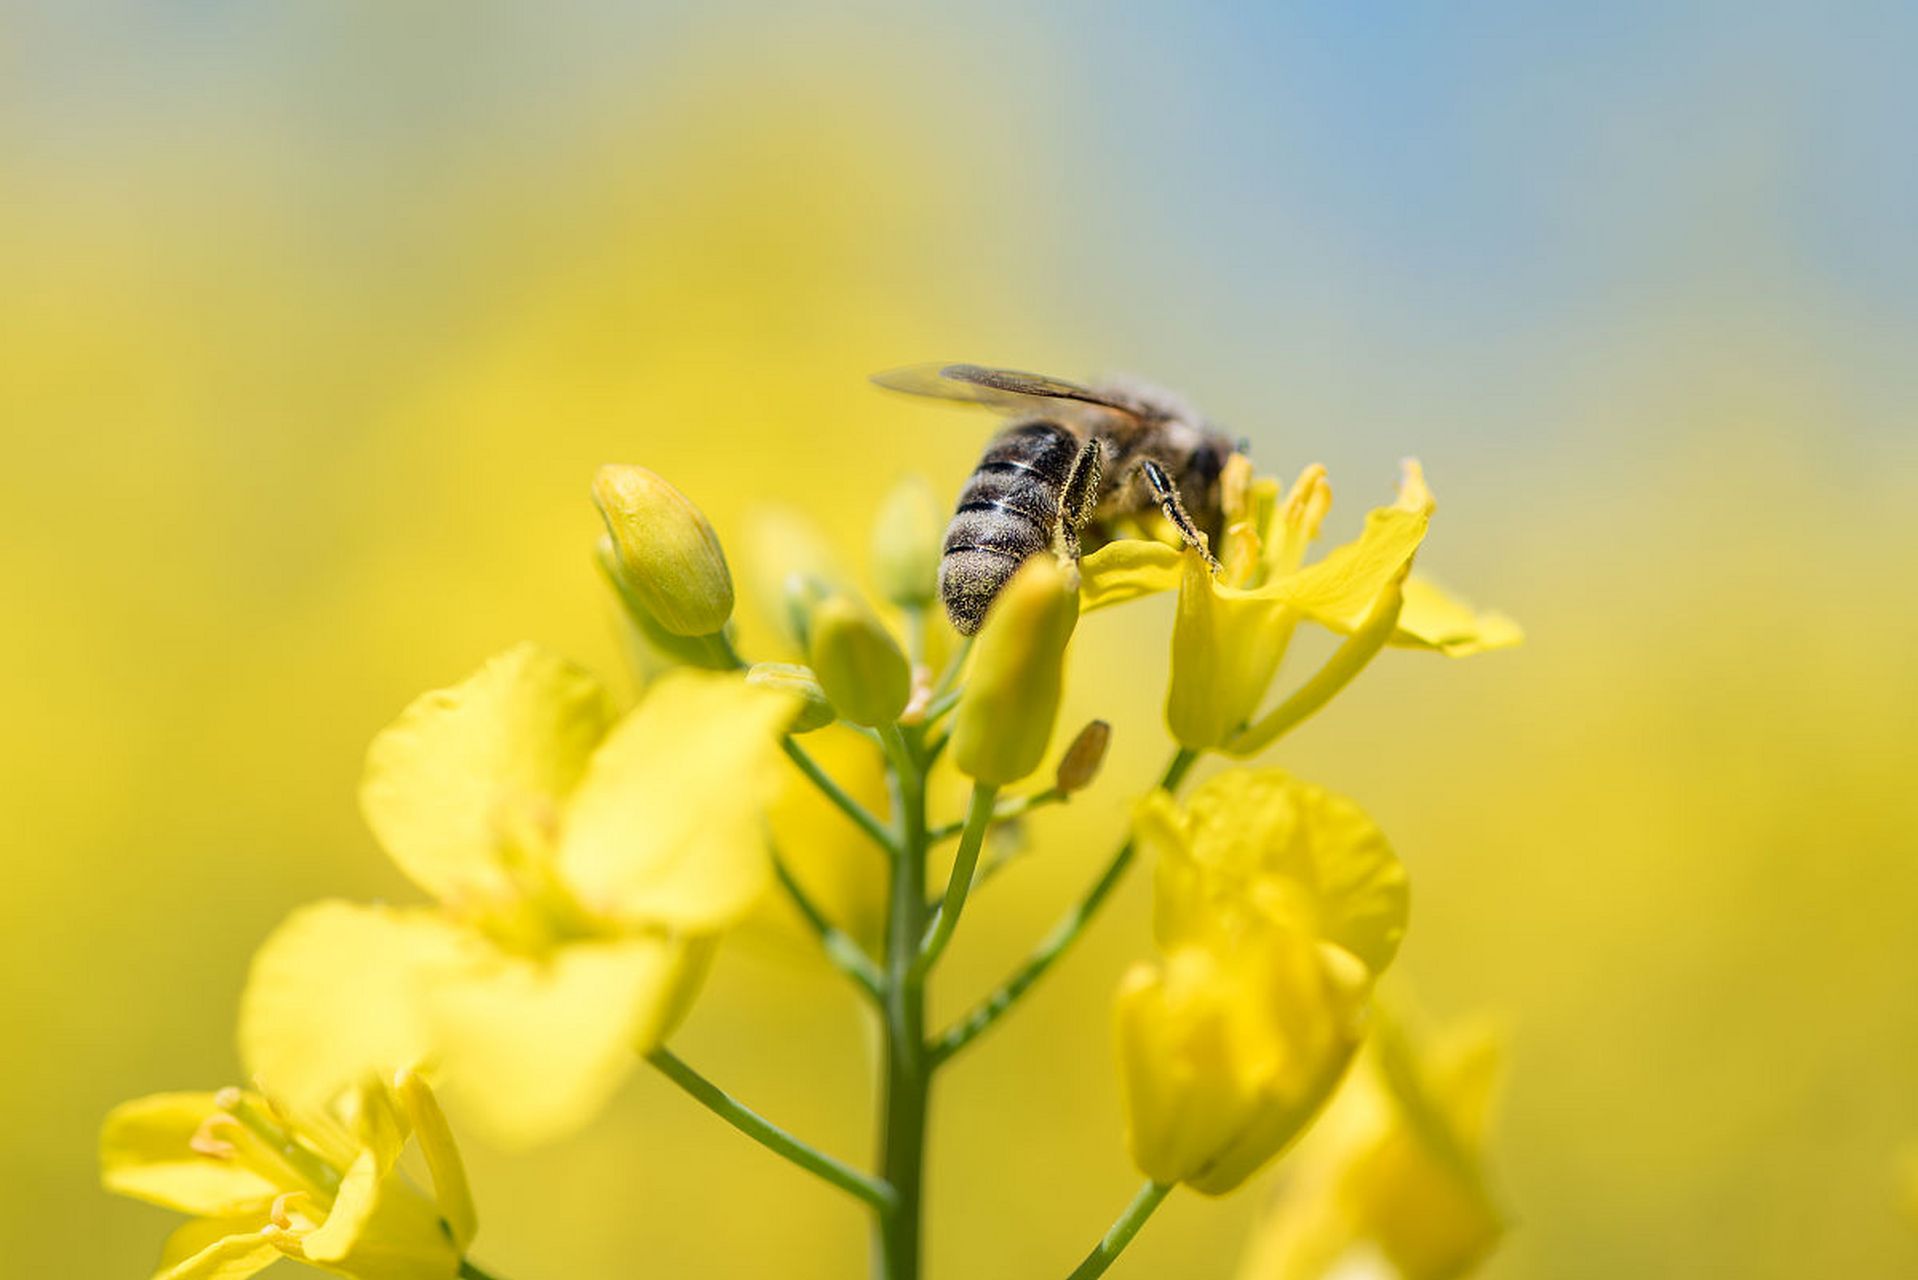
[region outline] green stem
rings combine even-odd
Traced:
[[[716,633],[700,638],[700,642],[706,646],[712,656],[712,661],[717,670],[735,670],[744,669],[749,665],[734,647],[730,635],[723,629]]]
[[[799,882],[782,856],[774,849],[772,857],[773,869],[783,889],[818,937],[829,960],[875,1000],[882,1000],[884,978],[857,942],[828,919]]]
[[[964,828],[941,906],[934,917],[931,929],[920,948],[913,972],[922,977],[931,970],[953,935],[973,883],[977,863],[987,830],[993,820],[998,787],[978,781],[974,786]]]
[[[992,1025],[1042,977],[1081,934],[1128,869],[1135,852],[1134,840],[1128,835],[1088,892],[1061,918],[1010,977],[937,1038],[931,1048],[935,1063],[944,1063]],[[1173,756],[1158,786],[1174,794],[1197,759],[1198,752],[1183,747]]]
[[[646,1059],[688,1094],[739,1131],[803,1169],[873,1205],[884,1213],[894,1200],[889,1186],[814,1148],[734,1099],[662,1045],[648,1054]]]
[[[462,1280],[499,1280],[491,1273],[486,1271],[468,1259],[461,1259],[457,1275]]]
[[[930,725],[942,717],[956,706],[963,692],[962,690],[950,690],[931,698],[921,718],[921,723]]]
[[[1070,797],[1055,786],[1040,792],[1018,797],[996,808],[992,820],[997,823],[1013,820],[1046,806],[1064,801]],[[930,830],[928,839],[935,844],[961,834],[965,828],[966,823],[962,820],[941,825]]]
[[[848,793],[791,737],[781,739],[784,752],[815,786],[887,854],[896,856],[897,847],[892,836],[876,817]]]
[[[918,1280],[922,1247],[922,1195],[925,1140],[933,1064],[925,1043],[924,979],[915,970],[925,926],[926,807],[923,769],[897,726],[881,729],[890,762],[898,845],[892,868],[887,932],[885,1002],[883,1025],[885,1056],[879,1167],[895,1198],[879,1215],[875,1235],[875,1276],[880,1280]]]
[[[1105,1272],[1131,1242],[1141,1228],[1172,1190],[1172,1184],[1147,1181],[1141,1188],[1096,1246],[1079,1266],[1069,1274],[1068,1280],[1094,1280]]]

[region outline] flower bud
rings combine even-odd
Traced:
[[[882,596],[901,609],[924,609],[932,603],[937,589],[937,578],[944,528],[928,484],[919,476],[909,476],[894,487],[880,506],[874,524],[871,549],[873,578]]]
[[[801,665],[780,663],[759,663],[750,668],[745,678],[748,684],[790,693],[799,699],[800,708],[788,732],[798,734],[808,733],[831,724],[837,719],[837,713],[811,670]]]
[[[719,632],[730,617],[734,602],[733,584],[720,543],[702,512],[684,495],[654,473],[640,466],[610,464],[600,467],[593,482],[592,494],[612,537],[633,592],[666,632],[682,636],[703,636]]]
[[[630,656],[640,674],[648,679],[678,665],[720,670],[731,669],[732,661],[702,638],[678,635],[668,632],[640,599],[631,573],[623,562],[611,537],[603,534],[595,547],[598,561],[621,606],[620,614]]]
[[[1003,588],[989,610],[977,642],[970,677],[955,712],[952,736],[953,759],[961,772],[981,782],[1006,786],[1032,773],[1043,760],[1057,717],[1062,692],[1064,657],[1078,614],[1077,581],[1054,555],[1042,554],[1031,557]]]
[[[1062,794],[1069,795],[1084,789],[1095,779],[1101,767],[1110,743],[1111,727],[1106,721],[1094,719],[1084,727],[1064,752],[1058,763],[1055,778],[1055,787]]]
[[[908,661],[889,632],[866,609],[846,595],[835,595],[821,602],[810,615],[811,666],[826,697],[844,719],[871,727],[893,722],[905,708],[910,694],[911,676]]]

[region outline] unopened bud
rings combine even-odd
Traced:
[[[664,630],[679,636],[704,636],[720,632],[733,612],[734,588],[721,545],[705,516],[686,496],[648,469],[634,465],[610,464],[598,469],[591,491],[615,544],[633,593]]]
[[[702,638],[677,635],[667,631],[641,600],[631,573],[623,562],[611,537],[603,534],[595,547],[598,561],[621,606],[620,612],[631,655],[639,672],[647,678],[676,666],[690,666],[724,670],[733,668],[733,661]]]
[[[905,708],[910,694],[911,676],[907,660],[892,636],[867,609],[846,595],[835,595],[818,604],[810,616],[810,664],[826,696],[844,719],[870,727],[893,722]]]
[[[960,771],[980,782],[1005,786],[1029,775],[1041,764],[1056,721],[1062,690],[1065,652],[1078,616],[1077,582],[1055,556],[1042,553],[1029,558],[994,599],[976,643],[970,678],[956,710],[952,735],[953,758]]]
[[[805,666],[782,663],[759,663],[750,668],[745,678],[748,684],[772,689],[794,695],[799,701],[799,709],[788,731],[797,735],[826,727],[835,721],[837,714],[812,671]]]
[[[925,609],[935,598],[944,527],[929,487],[922,477],[909,476],[894,487],[879,507],[872,534],[872,572],[881,596],[902,609]]]
[[[1061,756],[1056,769],[1055,786],[1060,793],[1069,795],[1084,789],[1095,779],[1102,765],[1110,743],[1111,727],[1106,721],[1094,719],[1083,728]]]

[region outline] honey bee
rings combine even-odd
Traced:
[[[930,364],[874,374],[875,384],[906,393],[986,406],[1012,419],[990,443],[963,488],[942,546],[939,591],[953,625],[963,635],[976,634],[992,601],[1025,559],[1047,549],[1076,562],[1084,545],[1108,537],[1110,522],[1158,507],[1186,541],[1211,560],[1208,534],[1216,536],[1221,519],[1220,476],[1238,446],[1170,393],[1123,382],[1087,387],[1049,376],[969,364]]]

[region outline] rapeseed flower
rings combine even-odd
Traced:
[[[1428,1045],[1415,1044],[1392,1023],[1380,1018],[1368,1052],[1298,1157],[1298,1166],[1281,1187],[1254,1233],[1239,1280],[1319,1280],[1323,1277],[1363,1276],[1374,1280],[1456,1280],[1474,1270],[1496,1246],[1504,1220],[1487,1186],[1482,1147],[1502,1057],[1499,1036],[1483,1026],[1454,1031]]]
[[[1161,790],[1141,803],[1134,827],[1141,848],[1156,858],[1154,932],[1164,959],[1135,967],[1122,983],[1117,1000],[1121,1074],[1133,1159],[1148,1177],[1159,1183],[1182,1182],[1210,1195],[1231,1191],[1300,1134],[1330,1094],[1362,1040],[1372,981],[1391,962],[1404,931],[1407,907],[1405,873],[1380,832],[1351,802],[1272,770],[1237,769],[1206,782],[1181,806]]]
[[[1407,873],[1376,825],[1350,800],[1292,777],[1280,769],[1228,769],[1197,788],[1183,804],[1157,790],[1140,803],[1135,828],[1142,852],[1152,861],[1155,876],[1154,929],[1160,947],[1171,949],[1215,931],[1236,937],[1280,922],[1347,951],[1376,976],[1390,964],[1405,933],[1408,911]]]
[[[1129,1146],[1136,1166],[1156,1183],[1184,1183],[1209,1196],[1231,1192],[1299,1135],[1332,1091],[1361,1038],[1369,975],[1349,954],[1282,925],[1228,943],[1216,938],[1176,946],[1158,962],[1135,965],[1120,984],[1115,1006],[1120,1072]]]
[[[213,1093],[161,1093],[126,1103],[108,1114],[101,1137],[102,1174],[106,1189],[195,1216],[168,1240],[153,1280],[243,1280],[285,1257],[356,1280],[452,1280],[477,1227],[461,1159],[432,1094],[417,1075],[403,1071],[391,1085],[369,1077],[341,1096],[337,1107],[308,1111],[281,1107],[257,1092],[232,1088]],[[433,1195],[423,1194],[397,1167],[408,1138],[417,1139],[431,1176]]]
[[[425,1064],[480,1125],[505,1142],[531,1142],[569,1131],[594,1113],[640,1052],[659,1043],[684,1015],[719,933],[750,910],[771,879],[760,809],[778,773],[777,739],[798,710],[797,700],[730,675],[685,670],[659,677],[633,711],[620,716],[605,690],[585,671],[528,644],[501,653],[463,684],[422,696],[371,744],[361,796],[367,821],[398,867],[437,901],[428,907],[368,906],[328,900],[297,911],[260,949],[242,1002],[242,1057],[268,1086],[297,1105],[309,1106],[378,1063]]]
[[[1217,551],[1218,573],[1196,549],[1178,548],[1148,538],[1112,542],[1083,560],[1085,607],[1095,608],[1178,587],[1167,717],[1175,738],[1186,748],[1249,755],[1272,738],[1255,720],[1299,622],[1308,619],[1351,639],[1335,662],[1333,693],[1384,645],[1433,649],[1455,656],[1507,647],[1523,638],[1516,624],[1498,614],[1479,614],[1427,581],[1409,578],[1411,566],[1436,506],[1418,463],[1408,460],[1396,502],[1369,512],[1361,536],[1308,565],[1304,559],[1331,508],[1331,491],[1323,466],[1307,467],[1281,501],[1276,480],[1252,477],[1246,459],[1235,456],[1222,483],[1226,524]]]

